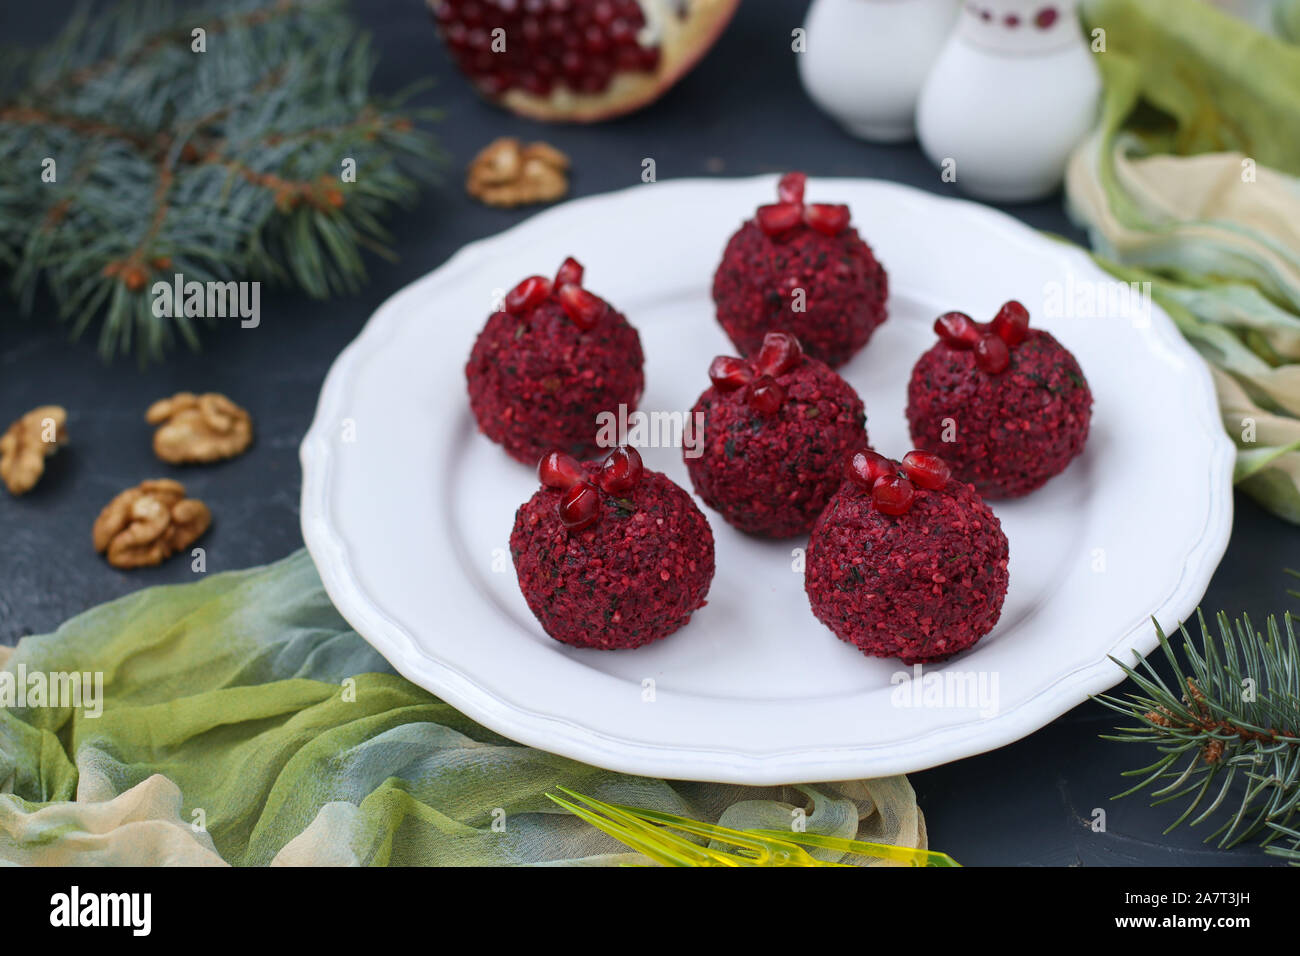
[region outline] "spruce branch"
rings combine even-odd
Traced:
[[[368,92],[376,55],[337,0],[234,0],[213,8],[177,7],[168,0],[135,0],[101,12],[83,6],[48,47],[33,54],[15,53],[0,71],[0,259],[21,309],[30,314],[44,286],[74,338],[99,321],[99,345],[105,357],[133,351],[143,360],[160,358],[178,337],[197,348],[200,333],[193,315],[155,316],[150,287],[181,272],[187,281],[262,280],[293,285],[318,298],[357,289],[367,276],[363,251],[392,255],[384,220],[394,207],[414,201],[419,181],[432,179],[441,157],[432,137],[415,124],[436,114],[402,108],[413,90],[382,99]],[[205,51],[193,50],[195,28],[205,30]],[[355,180],[341,175],[348,159],[355,165]],[[51,159],[55,165],[52,182],[41,177]]]
[[[1300,865],[1300,820],[1296,819],[1300,798],[1300,647],[1291,613],[1268,618],[1263,631],[1255,628],[1247,615],[1234,622],[1222,613],[1217,616],[1217,640],[1198,611],[1199,643],[1183,624],[1181,658],[1157,623],[1160,648],[1175,677],[1171,684],[1164,679],[1149,660],[1136,659],[1134,667],[1115,660],[1139,690],[1121,698],[1104,695],[1095,699],[1134,722],[1103,739],[1154,745],[1159,756],[1152,764],[1124,773],[1140,780],[1115,799],[1146,790],[1155,805],[1174,802],[1185,806],[1166,832],[1187,821],[1191,826],[1215,819],[1219,825],[1205,840],[1225,849],[1253,839],[1273,854]]]

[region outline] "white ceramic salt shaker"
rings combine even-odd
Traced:
[[[804,25],[806,49],[796,57],[801,79],[810,99],[857,137],[873,141],[892,142],[913,139],[915,107],[925,76],[952,30],[960,0],[813,0]]]
[[[993,201],[1026,201],[1044,197],[1060,185],[1071,150],[1090,132],[1097,118],[1100,79],[1078,17],[1076,0],[965,0],[954,32],[928,75],[917,106],[918,139],[932,163],[953,170],[958,187],[971,195]]]

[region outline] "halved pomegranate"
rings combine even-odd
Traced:
[[[594,122],[631,112],[654,101],[678,80],[711,48],[739,4],[739,0],[427,0],[439,31],[460,70],[472,80],[486,97],[520,115],[547,121]]]

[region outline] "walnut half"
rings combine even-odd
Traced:
[[[32,489],[44,472],[46,457],[54,453],[67,438],[66,427],[67,414],[64,408],[54,405],[37,407],[14,422],[0,438],[0,477],[13,495],[21,495]]]
[[[552,201],[564,195],[568,189],[567,171],[570,164],[567,156],[545,142],[535,142],[525,146],[517,138],[503,137],[492,142],[477,155],[470,165],[466,185],[469,194],[490,205],[507,207]]]
[[[184,485],[169,478],[144,482],[117,495],[102,511],[94,523],[93,540],[95,550],[104,554],[111,565],[124,569],[157,565],[201,536],[210,525],[211,515],[207,506],[199,500],[186,498]]]
[[[235,456],[246,450],[252,439],[251,419],[247,411],[219,393],[194,394],[189,392],[180,392],[170,398],[157,401],[146,411],[146,422],[159,426],[152,443],[156,454],[162,460],[173,464],[210,462]]]

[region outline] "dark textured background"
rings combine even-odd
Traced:
[[[449,65],[419,0],[370,0],[352,5],[382,54],[375,87],[386,92],[433,74],[437,85],[418,100],[445,111],[437,131],[452,159],[443,183],[391,223],[401,257],[397,264],[371,259],[371,281],[362,294],[325,303],[263,288],[261,327],[243,331],[232,321],[206,335],[203,353],[177,352],[167,365],[141,371],[131,362],[102,365],[91,337],[72,345],[52,323],[22,319],[7,299],[0,299],[0,426],[39,403],[62,403],[70,413],[71,446],[57,456],[36,491],[19,500],[0,492],[0,643],[51,630],[73,613],[147,585],[193,580],[188,561],[178,557],[160,568],[124,573],[107,566],[91,549],[90,528],[99,510],[115,493],[147,477],[174,474],[211,507],[217,520],[204,539],[210,571],[240,568],[279,558],[301,546],[298,516],[300,470],[296,454],[329,364],[384,297],[441,263],[466,242],[496,233],[530,214],[489,209],[467,199],[461,184],[465,164],[486,142],[503,133],[547,139],[574,158],[573,195],[598,193],[637,183],[643,157],[655,157],[659,179],[715,174],[738,176],[800,168],[812,174],[880,177],[937,192],[952,192],[914,145],[883,147],[852,140],[811,106],[798,83],[788,38],[806,3],[749,0],[707,60],[657,104],[629,118],[590,128],[543,127],[514,118],[479,101]],[[1149,808],[1142,797],[1108,800],[1127,785],[1120,771],[1151,762],[1150,750],[1098,740],[1114,724],[1108,711],[1090,702],[1014,746],[911,776],[929,823],[932,843],[967,864],[1261,864],[1271,861],[1252,847],[1226,853],[1202,845],[1203,829],[1160,833],[1177,812]],[[153,400],[182,389],[224,391],[251,411],[258,436],[252,452],[224,464],[181,472],[155,460],[142,413]],[[1238,495],[1233,541],[1204,601],[1206,609],[1248,613],[1257,621],[1292,604],[1281,568],[1296,563],[1297,532]],[[0,40],[37,44],[51,36],[73,4],[52,0],[39,4],[4,3],[0,11]],[[1007,210],[1036,227],[1083,239],[1065,220],[1059,198]],[[1095,807],[1107,809],[1108,832],[1094,834],[1089,825]],[[1179,481],[1179,461],[1170,461],[1163,481]]]

